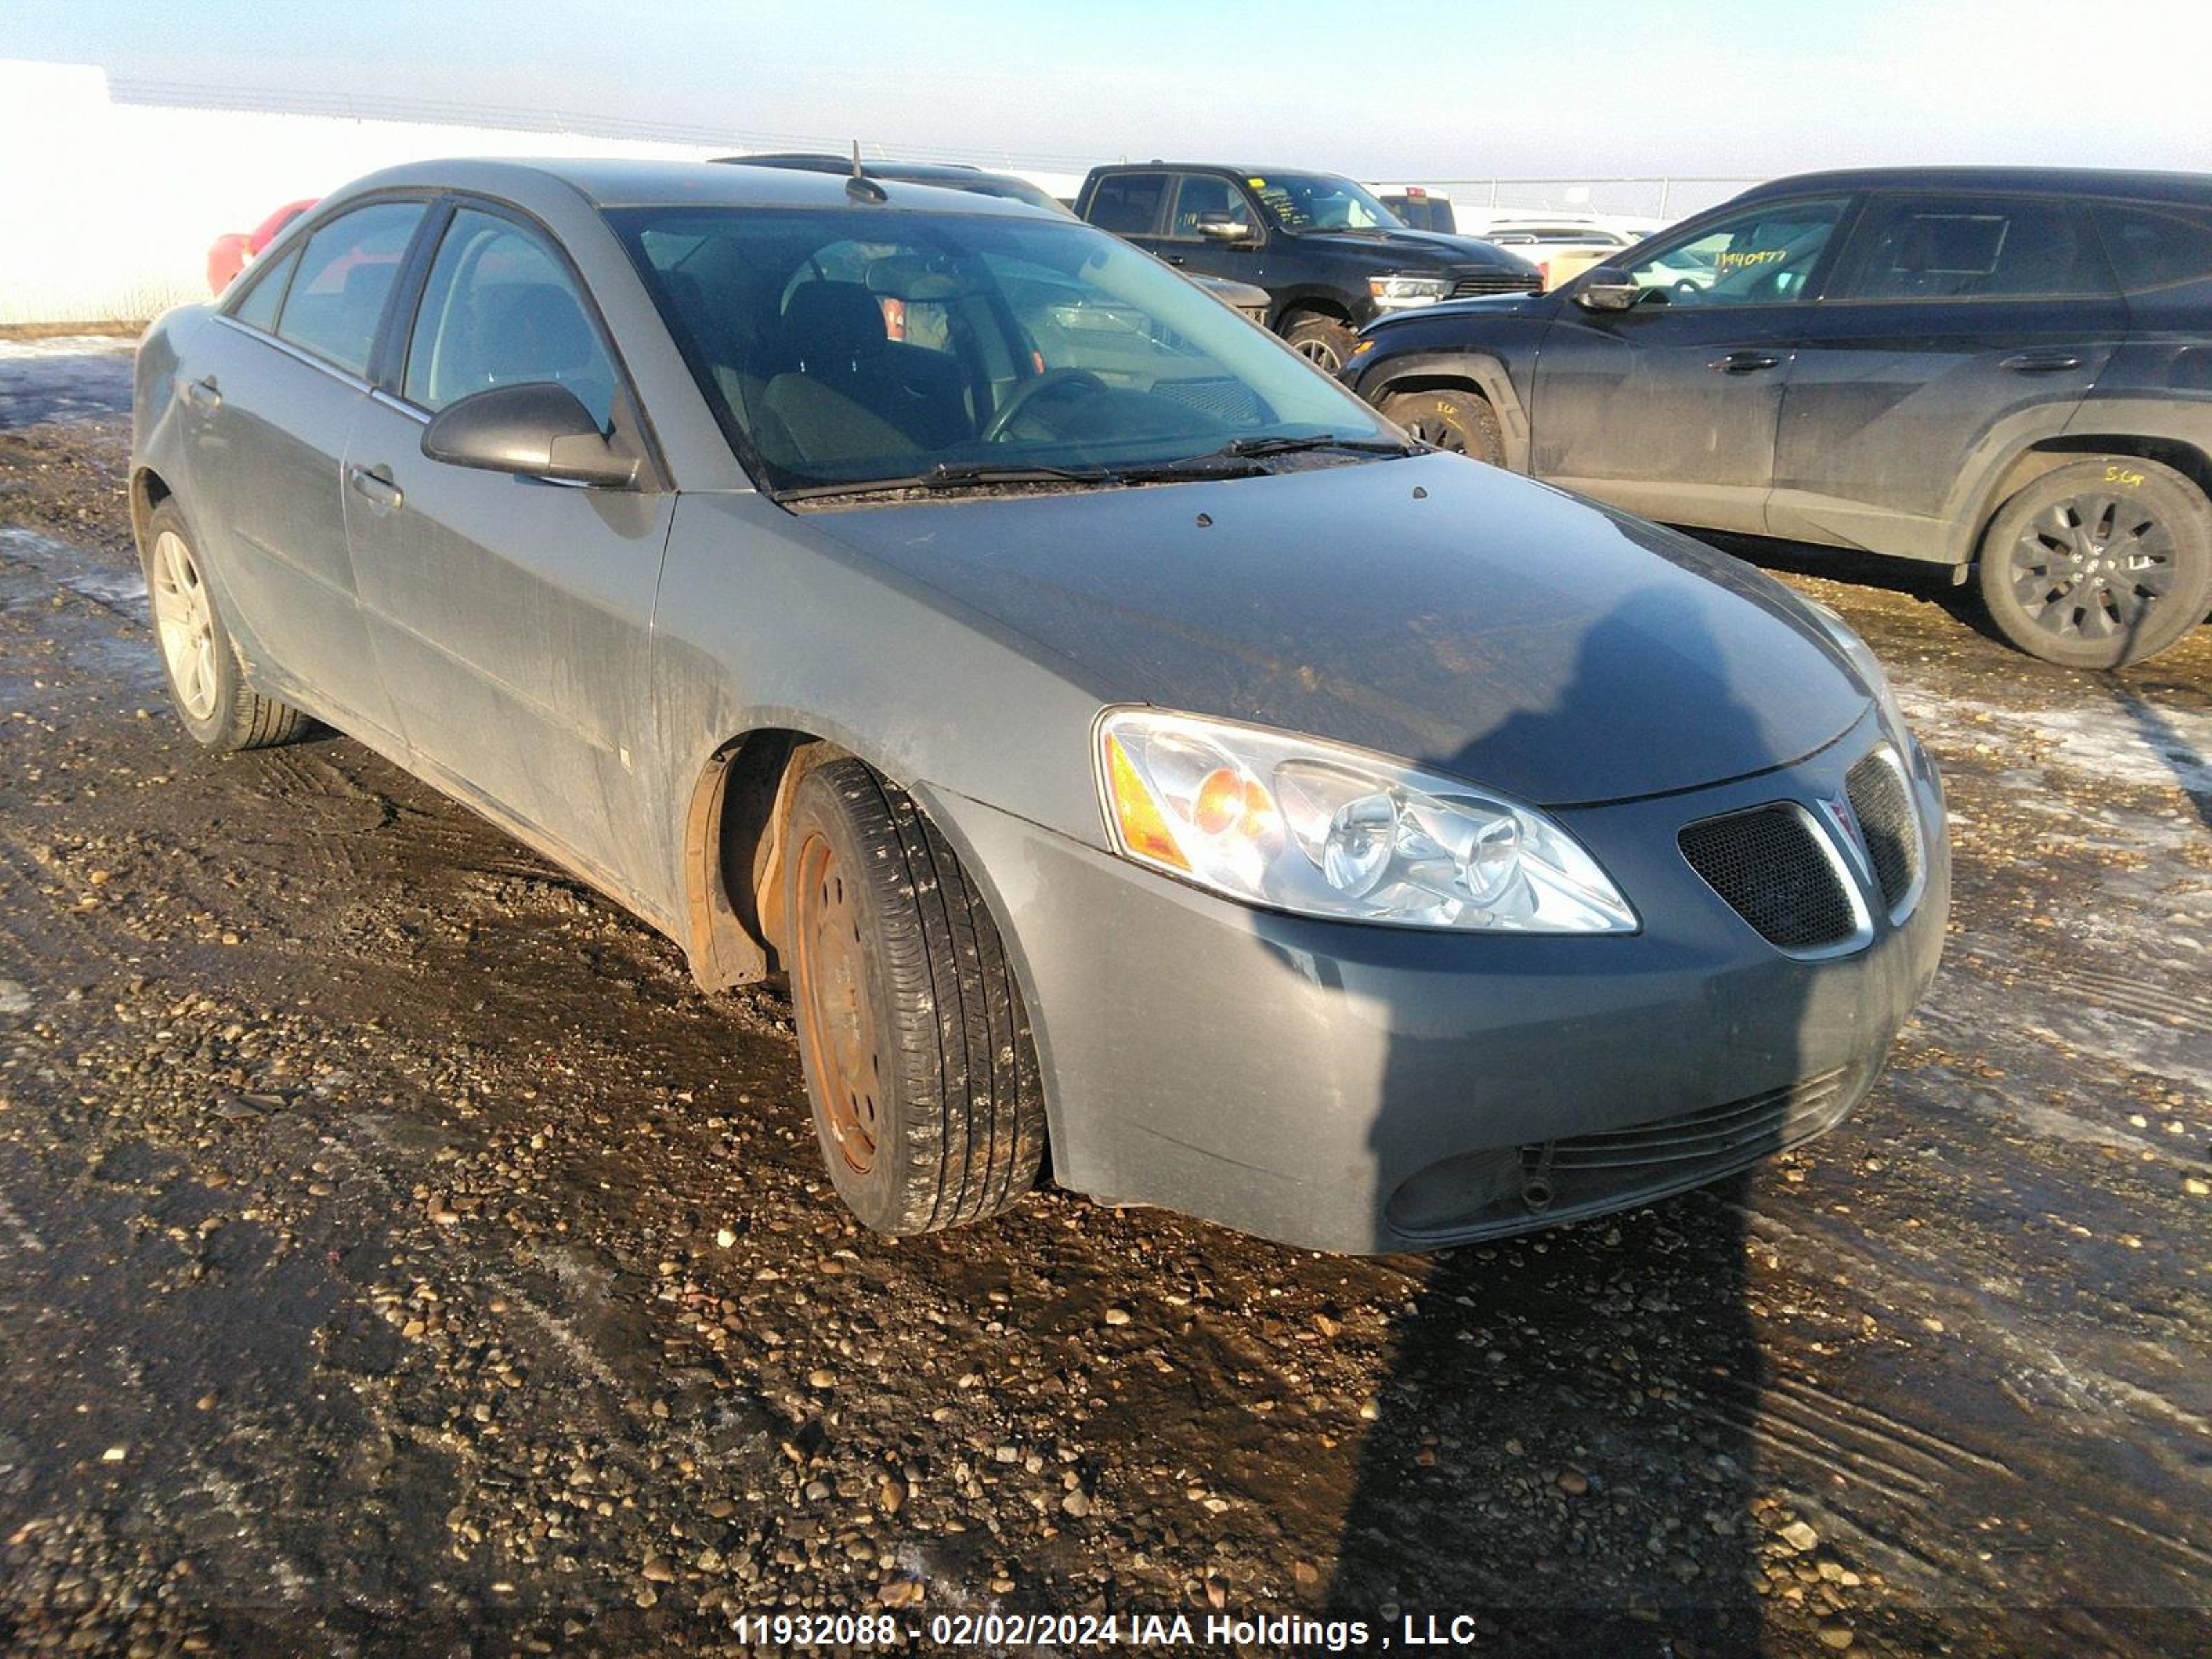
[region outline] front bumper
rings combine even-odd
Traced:
[[[1848,957],[1807,962],[1771,947],[1686,866],[1674,838],[1686,823],[1782,799],[1816,808],[1883,734],[1872,710],[1850,733],[1796,766],[1684,794],[1553,814],[1603,863],[1644,922],[1635,936],[1482,936],[1328,922],[1254,910],[1212,896],[964,798],[924,789],[925,803],[994,894],[1020,973],[1044,1071],[1055,1174],[1062,1184],[1108,1200],[1163,1206],[1295,1246],[1360,1253],[1431,1248],[1638,1203],[1705,1181],[1830,1127],[1858,1102],[1938,963],[1948,907],[1949,867],[1940,782],[1924,753],[1905,739],[1924,842],[1925,883],[1911,911],[1893,924],[1875,903],[1872,942]],[[1638,1149],[1686,1135],[1713,1155],[1641,1169]]]

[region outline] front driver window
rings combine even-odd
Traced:
[[[1807,297],[1807,284],[1847,205],[1847,198],[1760,204],[1721,219],[1685,238],[1666,240],[1626,268],[1630,278],[1644,292],[1645,303],[1703,306],[1789,303]]]
[[[447,228],[431,270],[409,350],[403,389],[407,399],[432,412],[474,392],[496,386],[533,382],[555,382],[573,392],[603,431],[610,428],[617,373],[563,264],[538,237],[505,218],[462,209]]]

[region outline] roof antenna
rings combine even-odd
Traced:
[[[888,201],[887,193],[880,185],[866,175],[862,166],[860,141],[855,137],[852,146],[852,173],[846,184],[846,194],[853,201],[879,204]]]

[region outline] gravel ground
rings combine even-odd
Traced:
[[[1780,547],[1753,550],[1868,635],[1948,774],[1960,865],[1945,970],[1868,1104],[1834,1135],[1719,1191],[1498,1247],[1364,1262],[1284,1251],[1183,1220],[1042,1191],[999,1224],[895,1244],[848,1225],[817,1166],[783,998],[697,994],[672,946],[423,786],[339,738],[226,761],[198,753],[166,709],[120,496],[126,429],[74,380],[50,395],[18,358],[0,440],[0,1647],[12,1651],[375,1654],[745,1651],[743,1612],[988,1610],[1475,1612],[1482,1652],[1673,1656],[1826,1652],[2184,1656],[2212,1646],[2212,631],[2125,677],[2051,672],[1982,637],[1939,579]]]

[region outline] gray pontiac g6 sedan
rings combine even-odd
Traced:
[[[210,750],[246,750],[335,726],[486,816],[678,941],[707,990],[788,975],[815,1126],[836,1190],[870,1227],[910,1233],[993,1215],[1041,1177],[1113,1201],[1166,1206],[1296,1245],[1353,1252],[1437,1247],[1636,1203],[1701,1183],[1832,1127],[1860,1101],[1937,962],[1949,896],[1942,786],[1869,653],[1837,618],[1740,563],[1640,520],[1412,441],[1346,392],[1139,251],[1061,216],[918,185],[708,164],[417,164],[365,179],[304,216],[220,301],[167,313],[139,348],[131,491],[160,644],[179,717]]]

